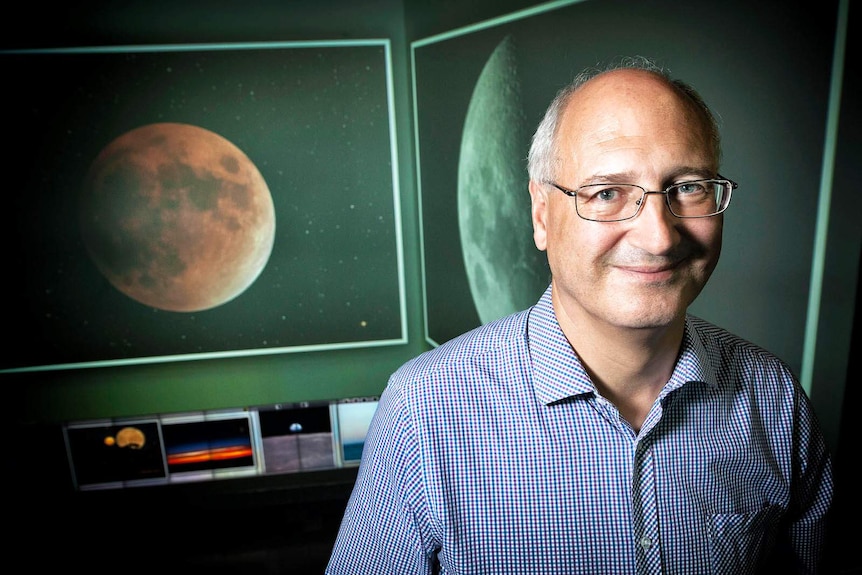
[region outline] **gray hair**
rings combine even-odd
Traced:
[[[651,72],[663,78],[686,98],[691,101],[702,114],[708,130],[716,160],[720,159],[721,151],[720,135],[717,121],[714,115],[703,99],[695,89],[686,83],[671,76],[669,70],[658,65],[655,61],[643,56],[623,57],[619,61],[602,66],[596,66],[585,69],[580,73],[566,86],[559,91],[547,109],[533,136],[527,159],[530,179],[539,182],[553,181],[556,177],[556,170],[560,160],[556,144],[556,133],[562,112],[573,94],[588,81],[605,72],[622,69],[636,69]]]

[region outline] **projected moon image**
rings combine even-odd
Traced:
[[[275,210],[268,186],[255,165],[237,146],[218,134],[190,124],[157,123],[133,129],[109,143],[93,161],[81,192],[79,218],[84,245],[97,268],[116,289],[143,304],[168,311],[189,312],[210,309],[232,300],[248,288],[264,269],[272,250],[275,231]]]
[[[137,427],[123,427],[117,434],[115,440],[118,447],[123,448],[128,447],[134,449],[142,449],[146,442],[146,438],[144,433]]]
[[[458,219],[462,250],[471,293],[481,322],[485,323],[533,305],[549,282],[543,255],[532,241],[532,226],[525,160],[529,137],[526,131],[514,45],[509,36],[496,47],[479,76],[470,101],[463,130],[458,169]]]

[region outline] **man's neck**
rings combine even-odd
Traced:
[[[563,331],[600,394],[613,403],[635,430],[639,430],[660,392],[671,376],[677,359],[684,331],[685,317],[678,318],[672,325],[646,328],[635,328],[611,324],[581,309],[566,310],[555,300],[554,305],[557,318]]]

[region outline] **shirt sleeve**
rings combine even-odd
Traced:
[[[796,474],[797,486],[791,512],[791,523],[789,527],[789,541],[796,559],[798,573],[817,573],[823,562],[824,547],[826,539],[828,513],[832,504],[833,484],[831,457],[809,401],[804,396],[804,391],[799,391],[800,397],[797,409],[798,413],[795,451],[798,455]]]
[[[431,539],[419,451],[420,447],[413,421],[409,414],[402,387],[390,385],[383,393],[368,431],[356,483],[347,506],[326,571],[326,575],[387,574],[431,575],[436,561],[436,549]]]

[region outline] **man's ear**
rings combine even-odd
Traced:
[[[533,229],[533,236],[536,247],[541,251],[547,250],[547,226],[548,200],[545,187],[541,184],[533,180],[529,180],[529,191],[531,198],[531,210]]]

